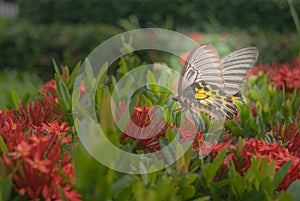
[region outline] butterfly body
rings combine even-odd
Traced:
[[[212,46],[204,44],[194,49],[189,55],[182,71],[178,86],[178,96],[173,97],[173,100],[178,101],[183,110],[188,109],[193,111],[202,112],[212,119],[219,120],[226,118],[231,120],[237,113],[237,108],[234,103],[234,100],[241,100],[241,86],[247,74],[256,61],[258,56],[257,48],[253,47],[249,47],[238,50],[221,59],[216,51]]]

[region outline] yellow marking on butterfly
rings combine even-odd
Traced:
[[[200,89],[199,93],[206,93],[206,92],[203,87],[202,89],[201,87],[201,91]]]
[[[200,82],[198,83],[201,88],[203,88],[204,87],[202,83],[203,82]]]
[[[206,94],[200,93],[196,93],[195,96],[196,99],[204,99],[208,97]]]
[[[232,96],[228,96],[228,98],[229,98],[233,101],[240,101],[242,99],[240,97]]]

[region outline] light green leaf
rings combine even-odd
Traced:
[[[11,95],[14,107],[17,108],[19,108],[19,105],[20,101],[16,91],[13,89],[12,88]]]
[[[183,197],[182,200],[186,200],[194,196],[195,192],[195,190],[194,186],[190,185],[186,185],[188,186],[184,186],[179,189],[179,192],[182,197]]]
[[[69,80],[67,84],[68,89],[71,89],[73,86],[76,78],[81,67],[81,62],[78,62],[72,72],[70,76]]]
[[[57,86],[57,90],[61,100],[62,100],[61,102],[65,108],[65,109],[69,111],[71,108],[71,99],[70,94],[67,87],[63,81],[62,82],[61,78],[56,75],[55,74],[55,78]]]
[[[60,70],[55,60],[53,58],[52,60],[55,70],[56,73],[59,77],[61,74]]]

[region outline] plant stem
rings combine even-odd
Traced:
[[[295,24],[298,34],[300,35],[300,24],[299,20],[294,4],[293,0],[287,0],[287,1],[289,5],[290,11],[293,18],[293,20]]]

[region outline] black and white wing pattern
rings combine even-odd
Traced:
[[[205,80],[205,82],[216,85],[223,90],[225,89],[224,80],[222,76],[222,65],[221,60],[218,53],[215,48],[207,44],[203,44],[198,47],[194,48],[189,55],[185,63],[179,79],[178,88],[178,94],[181,95],[184,89],[194,83],[200,82],[201,80]]]
[[[244,81],[246,76],[251,68],[256,62],[258,57],[258,52],[256,47],[247,47],[235,51],[226,56],[221,59],[222,65],[222,71],[224,82],[225,88],[225,92],[229,95],[233,95],[239,92]]]
[[[204,44],[194,48],[187,58],[179,79],[178,86],[178,96],[173,99],[179,101],[183,108],[192,108],[205,113],[210,117],[214,119],[219,119],[226,118],[230,119],[237,115],[237,109],[234,103],[234,100],[240,100],[240,96],[239,92],[247,74],[258,58],[258,50],[254,47],[247,47],[233,52],[221,59],[216,49],[209,45]]]

